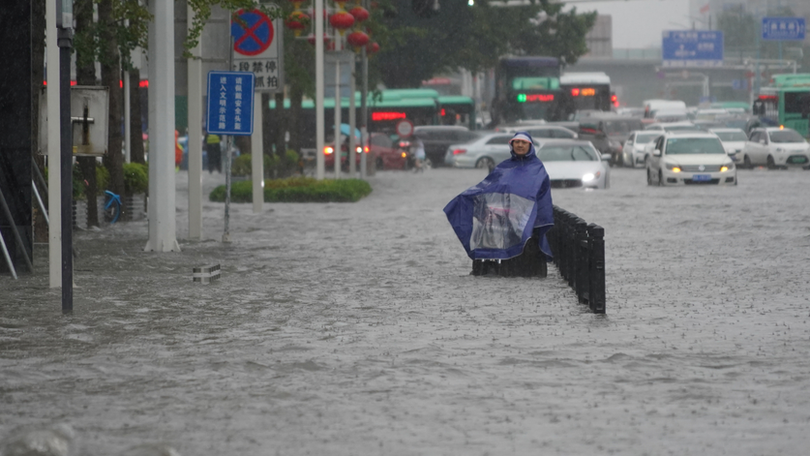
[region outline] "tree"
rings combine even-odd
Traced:
[[[474,72],[494,67],[500,56],[509,54],[524,55],[547,55],[557,57],[565,64],[572,64],[587,51],[585,35],[595,23],[596,13],[577,14],[575,8],[565,14],[562,10],[564,5],[543,0],[523,6],[509,7],[496,7],[484,0],[469,6],[467,0],[442,0],[438,11],[426,18],[418,16],[413,10],[411,0],[393,0],[388,13],[383,15],[382,22],[388,31],[377,63],[382,79],[388,87],[417,87],[425,80],[436,74],[461,68]]]

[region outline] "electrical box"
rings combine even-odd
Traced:
[[[107,152],[108,136],[109,92],[108,87],[94,86],[72,86],[71,91],[71,119],[73,152],[74,156],[102,156]],[[47,153],[48,132],[47,90],[43,87],[40,97],[39,128],[39,137],[40,153]],[[59,118],[53,120],[58,122]]]

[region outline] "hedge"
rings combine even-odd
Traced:
[[[372,190],[368,182],[358,179],[345,179],[337,180],[329,179],[320,181],[310,177],[295,177],[285,179],[265,180],[264,195],[264,202],[355,202],[370,194]],[[233,182],[231,188],[231,202],[240,203],[247,203],[252,202],[252,181],[247,180]],[[217,187],[210,193],[209,198],[211,202],[225,202],[226,188],[223,184]]]

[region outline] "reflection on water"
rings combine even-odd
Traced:
[[[751,454],[794,454],[806,444],[807,336],[806,224],[810,217],[801,199],[809,186],[804,174],[784,172],[777,186],[770,173],[745,172],[737,189],[646,188],[642,171],[613,169],[611,190],[601,192],[557,191],[554,203],[606,228],[607,316],[589,314],[551,267],[547,280],[470,277],[470,263],[440,210],[451,198],[483,177],[481,170],[433,169],[423,174],[381,172],[373,179],[374,193],[356,204],[278,204],[256,216],[249,205],[233,205],[231,227],[233,244],[185,241],[185,203],[180,182],[178,225],[182,253],[144,253],[146,222],[123,223],[99,232],[78,232],[74,315],[62,316],[59,291],[48,289],[46,248],[35,247],[36,275],[0,279],[0,439],[16,440],[31,430],[48,431],[56,422],[71,426],[83,455],[104,455],[164,446],[184,455],[348,454],[530,454],[543,446],[545,454],[660,453],[674,449],[685,454],[709,454],[722,441],[724,451]],[[209,286],[191,282],[191,267],[221,263],[223,278]],[[222,231],[221,204],[205,203],[206,239],[218,239]],[[736,229],[752,222],[764,227],[756,230]]]

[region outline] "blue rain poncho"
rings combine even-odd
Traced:
[[[481,182],[463,192],[448,203],[444,210],[451,225],[470,258],[474,260],[485,259],[509,259],[520,255],[529,239],[535,234],[541,251],[550,259],[551,251],[544,235],[553,225],[553,211],[549,177],[542,162],[536,155],[531,136],[526,132],[518,132],[513,139],[519,135],[529,137],[530,151],[522,157],[516,154],[510,143],[511,159],[503,161]]]

